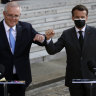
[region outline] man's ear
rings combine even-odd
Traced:
[[[86,17],[86,22],[88,19],[88,14]]]
[[[74,17],[72,15],[72,19],[74,22]]]
[[[3,13],[4,18],[6,14],[4,10]]]

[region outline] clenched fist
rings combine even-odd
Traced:
[[[52,29],[48,29],[45,33],[47,40],[48,40],[54,36],[55,34],[54,30]]]
[[[43,40],[44,42],[45,36],[40,34],[36,34],[33,40],[36,41],[41,42],[42,44]]]

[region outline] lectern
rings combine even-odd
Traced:
[[[25,81],[1,81],[0,84],[3,84],[4,90],[4,96],[8,96],[7,89],[7,85],[9,84],[13,85],[11,84],[25,84]]]
[[[87,83],[88,84],[89,82],[90,86],[90,96],[92,96],[92,88],[94,83],[96,83],[96,79],[74,79],[73,78],[72,83],[79,83],[77,84],[82,83]]]

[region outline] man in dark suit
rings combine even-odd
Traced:
[[[90,84],[73,84],[72,81],[74,79],[96,79],[95,75],[91,72],[88,68],[90,64],[86,64],[91,60],[95,60],[96,58],[96,28],[92,27],[87,25],[86,22],[88,18],[88,10],[85,6],[81,5],[76,5],[72,10],[72,20],[74,21],[75,25],[75,27],[73,27],[64,31],[61,36],[57,41],[58,42],[53,43],[52,39],[49,39],[54,36],[54,31],[51,29],[50,29],[46,32],[47,44],[46,49],[48,53],[52,55],[57,53],[60,52],[65,46],[67,57],[67,63],[66,72],[65,81],[65,85],[69,87],[70,95],[73,96],[90,96]],[[95,91],[93,90],[94,95],[91,96],[96,96],[96,91]],[[96,90],[95,85],[94,88]],[[95,64],[96,66],[96,63]]]
[[[1,0],[2,5],[3,4],[5,4],[11,1],[9,0]]]
[[[7,80],[23,80],[25,81],[25,85],[8,85],[8,93],[11,94],[7,96],[25,96],[25,90],[31,82],[32,81],[30,65],[29,56],[29,54],[31,46],[32,43],[39,44],[37,45],[44,46],[45,44],[45,36],[40,34],[33,29],[31,25],[31,24],[24,22],[19,21],[19,20],[21,13],[21,9],[19,5],[15,2],[10,2],[6,4],[5,7],[3,14],[5,19],[0,22],[0,64],[3,64],[5,68],[5,71],[4,76],[6,79]],[[5,96],[3,95],[2,86],[0,86],[0,87],[0,96]]]

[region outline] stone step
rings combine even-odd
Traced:
[[[68,0],[54,0],[54,1],[52,0],[47,1],[47,0],[39,0],[39,1],[38,0],[32,1],[30,3],[26,1],[26,4],[24,3],[22,4],[22,2],[20,2],[22,5],[23,10],[31,10],[34,9],[35,11],[36,9],[43,9],[43,8],[52,8],[52,7],[58,7],[58,6],[71,6],[71,5],[77,5],[77,2],[78,2],[78,4],[82,4],[83,3],[83,4],[88,4],[89,3],[89,4],[95,2],[95,0],[80,0],[79,2],[78,0],[68,1]],[[77,1],[77,2],[76,1]],[[46,2],[47,2],[47,3]],[[24,4],[24,5],[23,4]]]
[[[22,19],[21,17],[22,22],[23,21],[26,21],[33,24],[33,25],[41,23],[50,22],[58,21],[64,19],[69,19],[71,15],[72,14],[68,12],[64,13],[58,13],[58,14],[53,12],[52,15],[50,12],[50,15],[47,15],[47,14],[43,16],[34,17],[26,18]]]
[[[63,6],[61,7],[61,6],[58,6],[59,7],[47,8],[47,9],[39,9],[39,10],[37,9],[37,10],[30,10],[30,11],[27,10],[27,11],[22,12],[22,18],[24,17],[24,18],[27,18],[27,15],[29,19],[30,17],[46,16],[47,15],[48,16],[48,15],[53,15],[54,14],[66,13],[66,12],[70,12],[71,13],[71,10],[72,10],[73,6],[67,6],[67,7]],[[96,5],[96,3],[90,4],[90,5],[88,4],[86,5],[88,7],[89,11],[92,11],[93,10],[93,6]],[[94,8],[95,10],[96,8]],[[74,5],[75,6],[75,5]]]
[[[33,25],[33,29],[34,28],[39,32],[41,32],[44,31],[42,32],[46,31],[46,30],[51,28],[56,30],[57,29],[69,27],[74,26],[74,23],[71,19],[71,18],[67,20],[65,20],[57,21],[44,23]],[[88,23],[95,22],[96,18],[95,16],[93,16],[88,19]]]
[[[30,52],[30,62],[32,63],[39,62],[39,58],[41,62],[42,62],[46,61],[47,57],[51,56],[47,53],[47,50],[46,52],[45,48],[42,50],[41,50],[34,52]],[[64,49],[59,53],[58,53],[55,55],[54,56],[52,55],[51,57],[54,57],[55,56],[56,58],[57,54],[59,54],[60,55],[59,58],[62,57],[62,52],[64,54],[65,53],[65,49]],[[50,59],[51,59],[52,58],[50,58]]]
[[[49,8],[50,9],[50,8],[54,8],[55,7],[56,8],[56,7],[60,7],[62,5],[62,7],[64,7],[66,10],[67,8],[72,8],[74,5],[76,5],[77,2],[70,1],[70,2],[69,1],[67,2],[65,0],[59,0],[59,1],[57,0],[57,1],[55,1],[55,3],[54,2],[50,3],[50,1],[52,1],[52,0],[49,0],[49,3],[44,2],[44,1],[47,1],[45,0],[43,1],[43,3],[41,3],[42,2],[42,0],[39,0],[39,3],[37,2],[38,0],[35,0],[35,2],[34,3],[32,3],[32,0],[30,0],[31,2],[28,2],[28,1],[23,1],[23,2],[21,1],[20,5],[21,5],[23,12],[28,12],[28,11],[32,11],[32,9],[31,8],[33,7],[33,5],[37,8],[36,10],[34,9],[33,10],[35,10],[35,11],[41,8],[38,8],[38,6],[37,6],[38,4],[40,4],[42,7],[45,7],[43,9],[48,9]],[[80,1],[80,3],[84,3],[85,5],[87,5],[87,6],[91,4],[92,5],[93,4],[94,5],[96,2],[94,0],[91,1],[91,0],[89,0],[89,2],[88,2],[88,0],[87,1],[84,1],[84,0]],[[3,9],[2,8],[4,7],[4,5],[0,4],[0,12],[2,12]],[[27,6],[27,7],[25,7],[26,10],[24,10],[24,8],[22,7]],[[54,6],[55,4],[58,4],[58,6]],[[46,5],[48,6],[48,8],[46,8]],[[78,0],[74,0],[74,1],[78,1]],[[50,5],[53,4],[52,7]],[[70,5],[70,6],[67,6],[67,5]],[[61,1],[63,1],[62,3]],[[24,3],[27,2],[27,3]],[[78,3],[79,4],[79,2]],[[89,2],[91,2],[89,3]],[[44,5],[43,4],[44,3]],[[73,3],[71,4],[71,3]],[[60,4],[62,4],[60,5]],[[18,1],[17,1],[18,2]],[[58,2],[57,1],[58,1]],[[61,2],[61,3],[60,2]],[[36,5],[37,4],[37,5]],[[29,7],[30,7],[30,8]],[[29,8],[29,9],[28,8]],[[30,9],[31,9],[31,10]]]
[[[48,15],[48,12],[50,14],[52,13],[52,14],[60,14],[60,12],[62,12],[65,13],[67,11],[68,12],[70,10],[71,11],[72,8],[71,6],[70,7],[68,6],[68,7],[58,7],[58,8],[56,7],[55,9],[54,8],[53,9],[52,8],[51,9],[50,8],[46,10],[46,9],[33,10],[33,11],[29,11],[27,10],[27,11],[23,11],[22,13],[24,14],[21,15],[21,18],[23,18],[26,19],[27,22],[27,19],[26,18],[32,17],[34,19],[33,17],[34,17],[33,15],[35,15],[36,18],[36,15],[40,16],[40,13],[41,13],[41,15],[44,15],[45,16],[45,15]],[[3,17],[3,15],[0,16]],[[38,12],[36,13],[36,11]],[[32,15],[32,13],[34,14]],[[63,11],[60,10],[63,10]],[[26,13],[26,12],[28,12]],[[54,12],[56,12],[54,13]],[[87,4],[88,5],[88,4]],[[68,16],[68,15],[67,15]],[[2,19],[2,18],[1,19]]]
[[[22,18],[26,19],[27,18],[39,16],[44,16],[52,14],[56,14],[65,13],[70,11],[70,13],[73,6],[66,6],[68,7],[62,6],[63,7],[59,6],[59,7],[51,8],[45,9],[47,8],[43,9],[31,10],[23,11],[21,17]],[[87,8],[88,6],[91,7],[89,6],[93,4],[88,5],[87,3]],[[96,3],[92,3],[95,4],[96,6]],[[2,14],[1,18],[3,16]],[[2,11],[1,10],[1,12],[2,12]]]

